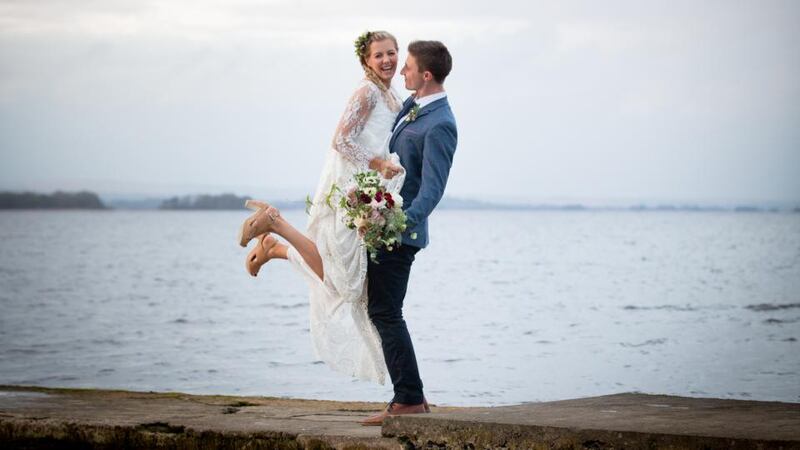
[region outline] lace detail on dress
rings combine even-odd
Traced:
[[[386,104],[390,111],[397,113],[402,109],[402,101],[395,91],[392,89],[390,89],[384,92],[383,91],[383,96],[386,102]]]
[[[372,81],[364,80],[349,101],[337,127],[333,140],[332,147],[361,170],[367,170],[371,159],[369,151],[359,144],[355,138],[360,135],[372,111],[382,96],[380,89]]]
[[[389,153],[388,143],[394,121],[402,102],[393,89],[383,91],[369,80],[363,80],[350,100],[337,128],[333,148],[329,150],[309,212],[307,235],[315,244],[323,261],[324,283],[313,271],[294,248],[290,247],[287,255],[290,262],[307,279],[309,286],[310,333],[315,354],[332,369],[362,379],[384,383],[386,372],[380,337],[368,314],[367,281],[367,253],[357,232],[348,228],[344,222],[344,210],[325,204],[332,185],[347,186],[356,172],[366,170],[372,157],[387,158],[399,166],[399,156]],[[400,192],[404,178],[402,173],[386,183],[391,192]]]

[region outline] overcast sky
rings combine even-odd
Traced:
[[[476,1],[443,2],[175,0],[0,0],[0,189],[91,189],[106,195],[123,193],[165,195],[200,192],[299,198],[312,193],[339,116],[362,73],[353,53],[352,40],[365,29],[387,29],[401,40],[401,65],[407,43],[414,39],[438,39],[449,45],[455,66],[445,86],[459,126],[459,141],[447,195],[502,200],[612,202],[656,201],[717,202],[800,202],[800,2],[794,1]],[[407,94],[398,71],[394,84],[404,98]]]

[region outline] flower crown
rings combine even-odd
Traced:
[[[363,33],[354,41],[355,53],[360,59],[364,56],[367,50],[367,45],[371,36],[373,33],[369,31]]]

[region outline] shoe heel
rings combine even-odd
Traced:
[[[266,204],[257,200],[249,199],[245,201],[245,208],[255,211],[259,211],[258,210],[266,207]]]
[[[247,243],[244,242],[244,238],[245,228],[247,225],[246,221],[245,224],[241,225],[237,235],[237,242],[238,240],[240,246],[243,247],[247,247]]]
[[[239,242],[241,247],[247,247],[247,243],[254,237],[245,240],[245,236],[247,233],[246,228],[250,227],[249,226],[249,222],[250,218],[248,218],[241,226],[238,233],[237,239]],[[263,202],[257,200],[249,199],[244,203],[245,208],[255,211],[258,211],[267,207],[268,205]]]

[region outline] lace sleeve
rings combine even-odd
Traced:
[[[367,171],[371,157],[367,150],[357,142],[356,138],[363,130],[367,120],[380,98],[380,92],[370,81],[358,88],[348,103],[335,132],[332,147],[360,169]]]

